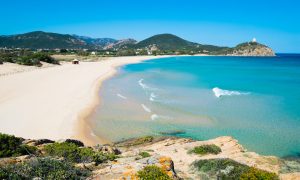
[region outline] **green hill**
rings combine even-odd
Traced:
[[[137,43],[135,47],[140,48],[144,48],[149,46],[156,45],[157,48],[161,50],[174,50],[192,48],[194,47],[198,44],[190,42],[174,35],[170,34],[159,34],[146,39]]]
[[[218,51],[222,49],[224,49],[224,47],[220,47],[211,45],[205,45],[192,42],[186,40],[172,34],[158,34],[160,35],[155,35],[151,37],[141,41],[132,47],[137,49],[140,48],[146,48],[150,49],[154,47],[158,49],[159,50],[169,50],[178,51],[182,50],[202,52],[202,51],[209,52]]]

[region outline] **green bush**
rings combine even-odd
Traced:
[[[21,65],[36,66],[41,66],[41,64],[39,60],[35,58],[33,58],[30,56],[21,56],[23,57],[18,57],[16,61],[16,63]]]
[[[210,154],[219,154],[221,152],[221,148],[213,144],[209,145],[205,145],[194,147],[191,151],[190,149],[189,153],[193,153],[201,155]]]
[[[249,170],[241,175],[240,180],[277,180],[279,179],[277,175],[274,173],[266,172],[268,171],[259,170],[255,168],[251,167]]]
[[[257,177],[252,180],[277,180],[278,178],[275,174],[254,168],[252,168],[246,165],[242,164],[239,163],[230,159],[212,159],[208,160],[199,160],[193,163],[193,165],[198,171],[203,173],[210,178],[221,179],[241,179],[245,180],[247,179],[251,179],[251,177]]]
[[[35,147],[24,145],[22,143],[22,139],[14,136],[0,133],[0,158],[3,157],[19,156],[24,155],[33,154],[35,153],[37,149]]]
[[[33,57],[31,58],[36,59],[40,61],[49,63],[54,64],[59,64],[59,62],[55,59],[53,58],[49,55],[45,53],[36,53],[31,56]]]
[[[9,62],[13,63],[14,61],[13,62],[13,57],[17,55],[13,55],[12,53],[8,53],[2,52],[0,50],[0,61],[5,62]]]
[[[152,156],[147,152],[140,152],[139,155],[143,157],[141,158],[146,158]]]
[[[22,65],[39,66],[43,65],[39,62],[45,62],[55,64],[59,64],[59,62],[55,59],[51,57],[48,53],[41,52],[35,53],[31,51],[23,50],[19,51],[6,52],[0,51],[0,61],[4,62],[8,62],[15,63]]]
[[[150,165],[152,166],[147,166],[143,169],[137,172],[137,175],[140,180],[155,180],[153,179],[162,180],[171,180],[171,178],[160,168],[154,165]]]
[[[74,165],[68,162],[49,158],[34,158],[36,159],[29,160],[29,161],[18,164],[6,166],[4,167],[0,167],[0,179],[31,179],[35,178],[48,179],[85,179],[91,174],[89,171],[74,167]]]
[[[62,157],[71,162],[78,163],[82,163],[82,162],[86,163],[91,162],[96,162],[97,165],[107,161],[110,160],[114,160],[118,157],[114,154],[105,154],[101,152],[95,152],[93,149],[85,147],[80,147],[73,143],[69,143],[65,142],[63,143],[56,143],[50,144],[45,146],[45,150],[47,154],[51,156]]]

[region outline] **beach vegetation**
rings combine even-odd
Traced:
[[[200,155],[213,154],[217,154],[221,153],[221,148],[213,144],[209,144],[211,145],[203,145],[194,147],[192,150],[188,151],[188,153],[192,153]]]
[[[12,164],[4,166],[0,166],[0,179],[85,179],[92,174],[87,170],[75,167],[73,164],[67,161],[50,158],[34,158],[24,162],[16,164]]]
[[[49,53],[41,52],[35,52],[27,50],[21,50],[17,51],[1,51],[0,54],[0,61],[5,62],[16,63],[22,65],[36,66],[40,66],[42,65],[41,62],[44,62],[54,64],[59,64],[59,61],[58,61],[52,57],[51,57]]]
[[[278,176],[274,173],[269,172],[265,171],[242,164],[230,159],[211,159],[207,160],[199,160],[194,162],[193,165],[198,171],[201,175],[201,176],[208,177],[212,178],[213,177],[217,179],[240,179],[244,180],[248,179],[261,180],[278,180]]]
[[[240,180],[247,180],[251,179],[256,180],[279,180],[278,176],[274,173],[271,173],[266,171],[260,170],[256,168],[251,167],[251,168],[247,169],[249,170],[247,171],[241,175]]]
[[[137,172],[137,175],[140,180],[151,180],[155,179],[164,180],[171,180],[171,179],[162,169],[157,166],[153,165],[152,165],[144,167],[142,170],[141,170]]]
[[[146,158],[151,156],[148,152],[142,151],[144,152],[140,152],[139,155],[143,157],[141,158]]]
[[[120,50],[117,52],[117,56],[135,56],[136,54],[135,50],[131,49],[128,49],[124,50]]]
[[[77,55],[82,56],[89,56],[90,53],[86,51],[80,50],[81,51],[77,51]]]
[[[152,136],[144,136],[146,137],[141,137],[134,140],[132,144],[134,146],[143,144],[148,143],[153,141],[154,137]]]
[[[77,145],[73,143],[64,142],[62,143],[56,143],[50,144],[45,146],[45,149],[46,155],[57,157],[62,157],[68,161],[76,163],[84,163],[95,162],[96,164],[97,165],[106,162],[110,160],[111,161],[115,160],[118,156],[112,153],[108,153],[98,152],[94,151],[92,148],[86,147],[80,147]]]
[[[0,133],[0,158],[5,157],[14,157],[24,155],[35,154],[37,150],[37,148],[35,147],[22,144],[23,139],[21,138],[16,137],[12,135],[9,135]]]

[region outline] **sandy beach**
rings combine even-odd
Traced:
[[[49,68],[36,69],[24,72],[0,76],[0,132],[5,133],[12,134],[26,138],[33,138],[37,139],[42,138],[55,139],[76,138],[81,140],[90,145],[98,143],[105,143],[105,139],[97,137],[93,134],[87,120],[94,108],[99,102],[98,91],[102,82],[111,76],[116,72],[116,67],[132,63],[137,63],[149,59],[159,58],[160,56],[151,57],[149,56],[137,56],[133,57],[116,57],[96,62],[81,62],[80,65],[73,65],[69,63]]]

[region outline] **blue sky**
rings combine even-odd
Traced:
[[[0,15],[1,19],[0,28],[0,35],[6,35],[39,30],[68,34],[73,34],[84,35],[94,37],[110,37],[118,39],[127,38],[133,38],[141,40],[155,34],[162,33],[172,33],[188,40],[205,44],[211,44],[227,46],[234,46],[239,43],[251,40],[255,36],[258,41],[270,46],[277,52],[281,52],[300,53],[300,1],[284,0],[253,0],[249,1],[233,0],[155,0],[148,1],[138,0],[29,0],[1,0],[0,5]]]

